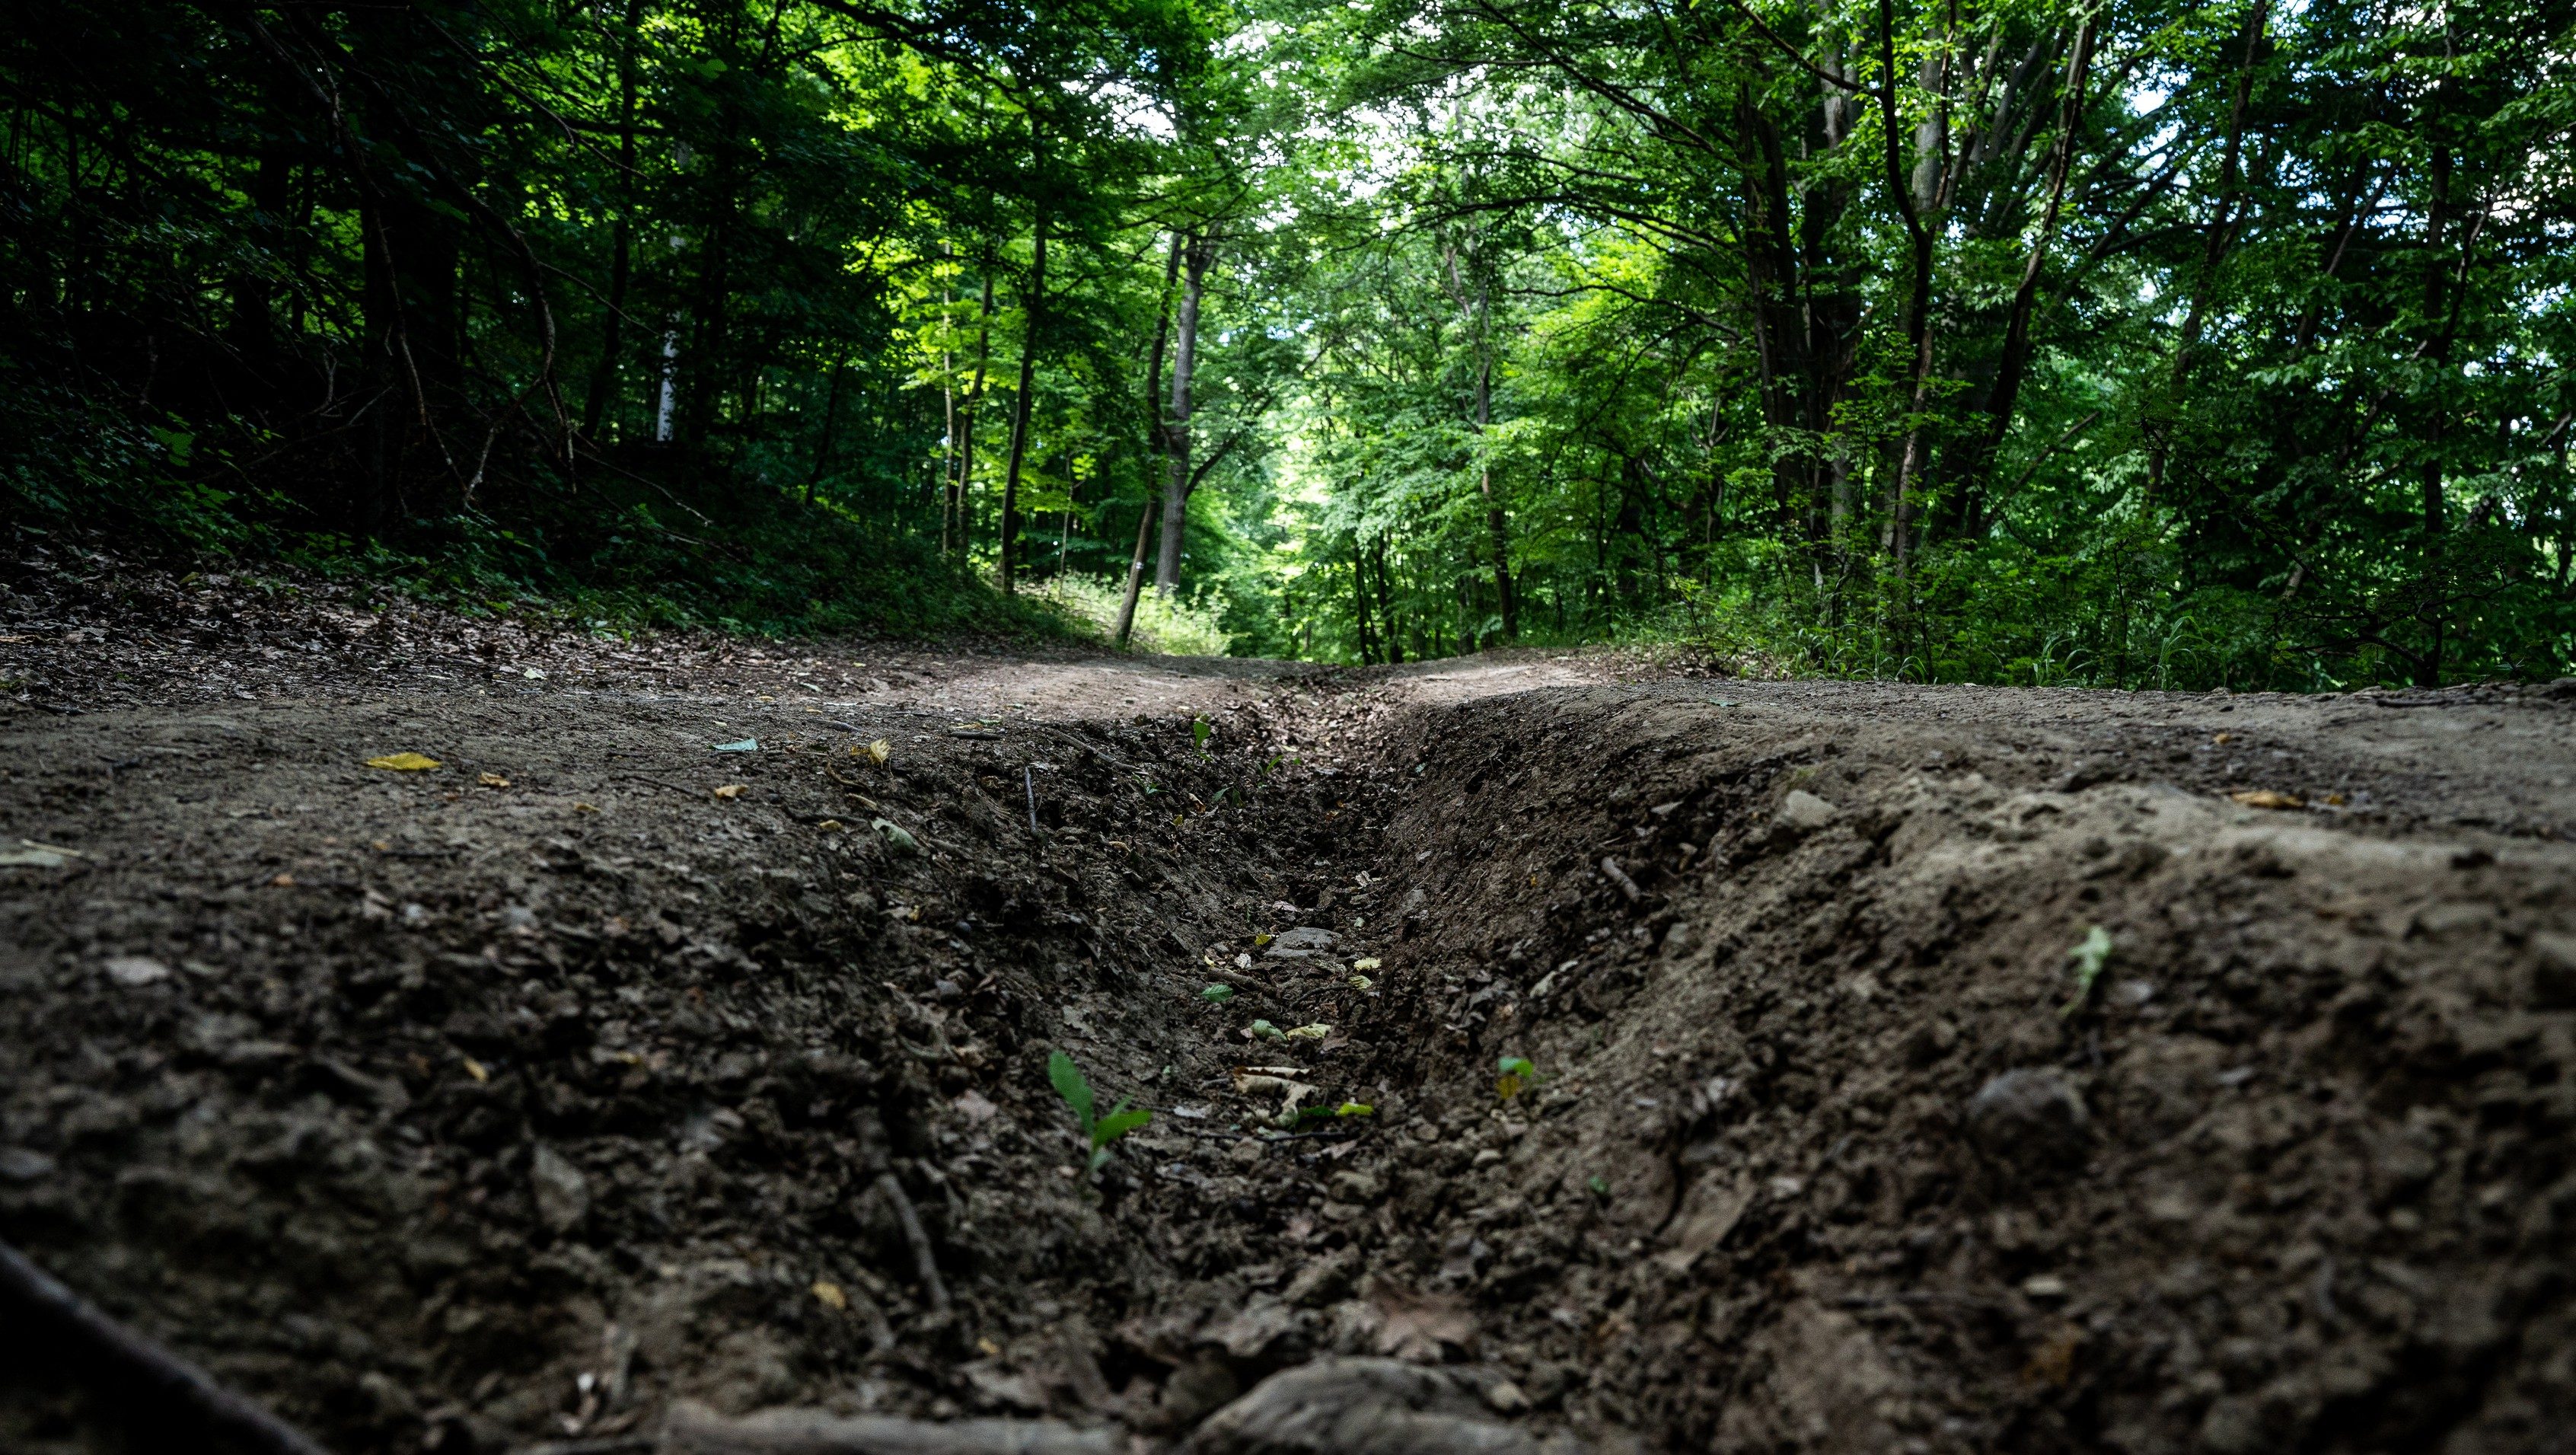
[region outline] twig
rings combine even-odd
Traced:
[[[910,1199],[892,1172],[879,1174],[874,1186],[892,1209],[915,1260],[917,1276],[933,1309],[944,1314],[952,1308],[950,1297],[939,1272],[931,1243]]]
[[[1043,836],[1038,821],[1034,792],[1033,768],[1024,764],[1024,789],[1026,793],[1030,828],[1033,835]]]
[[[0,1301],[23,1309],[27,1320],[53,1326],[56,1333],[118,1373],[188,1411],[209,1428],[262,1455],[328,1455],[324,1448],[268,1410],[223,1387],[205,1372],[152,1340],[121,1325],[49,1275],[8,1244],[0,1242]]]
[[[1643,892],[1634,880],[1620,865],[1616,856],[1604,856],[1600,862],[1600,869],[1622,893],[1630,903],[1638,903],[1643,897]]]

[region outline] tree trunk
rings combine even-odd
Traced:
[[[1392,592],[1386,557],[1386,538],[1381,536],[1374,547],[1379,611],[1382,627],[1382,644],[1384,660],[1390,664],[1400,664],[1404,659],[1398,618],[1392,599]]]
[[[1878,0],[1882,53],[1880,98],[1888,185],[1911,243],[1910,287],[1906,314],[1910,364],[1907,423],[1899,461],[1890,488],[1888,539],[1894,577],[1901,583],[1910,579],[1913,487],[1921,471],[1925,448],[1922,418],[1927,407],[1933,351],[1930,333],[1930,303],[1933,238],[1914,204],[1913,193],[1902,164],[1894,81],[1895,71],[1890,0]]]
[[[999,530],[998,573],[1000,588],[1006,596],[1014,591],[1017,496],[1025,459],[1032,405],[1034,362],[1044,310],[1046,253],[1046,218],[1042,209],[1035,218],[1032,267],[1026,299],[1023,340]]]
[[[2151,498],[2159,496],[2169,457],[2175,417],[2180,411],[2195,349],[2203,330],[2215,274],[2231,240],[2239,187],[2242,132],[2252,69],[2268,17],[2268,0],[2258,0],[2246,22],[2244,50],[2234,90],[2221,168],[2217,211],[2207,229],[2187,313],[2171,364],[2161,427],[2150,431],[2147,490]],[[1998,422],[1992,436],[1999,444],[2006,421]],[[2062,189],[2065,164],[2061,161],[2055,187]]]
[[[971,547],[971,484],[975,458],[974,441],[978,407],[985,394],[991,322],[994,309],[993,260],[988,253],[983,270],[978,342],[975,366],[962,413],[958,447],[958,469],[953,501],[955,516],[955,550],[962,560]]]
[[[1169,411],[1166,424],[1166,474],[1156,581],[1157,592],[1168,597],[1177,590],[1186,521],[1187,501],[1195,482],[1191,474],[1193,386],[1204,280],[1214,258],[1213,240],[1194,236],[1184,250],[1182,283],[1173,356]]]
[[[1161,414],[1161,388],[1163,361],[1170,331],[1172,290],[1184,255],[1185,235],[1176,230],[1172,237],[1158,311],[1157,332],[1151,349],[1144,401],[1149,459],[1159,458],[1167,442]],[[1123,650],[1129,641],[1145,569],[1150,527],[1156,512],[1151,488],[1140,515],[1115,631],[1115,642]]]
[[[804,502],[810,505],[830,457],[845,369],[845,361],[836,360],[829,377],[826,408],[813,460],[803,494]]]
[[[637,40],[643,0],[628,0],[624,16],[625,33],[619,56],[619,205],[612,229],[612,266],[604,320],[602,346],[584,405],[583,435],[596,441],[614,385],[622,351],[624,314],[631,276],[631,221],[636,163]]]

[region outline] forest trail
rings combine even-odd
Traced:
[[[2576,1407],[2569,1219],[2576,1218],[2576,708],[2537,688],[2285,698],[1737,681],[1609,653],[1510,652],[1389,669],[680,639],[635,643],[166,583],[26,615],[0,641],[18,708],[0,720],[0,1240],[340,1450],[756,1449],[752,1411],[1034,1421],[1067,1449],[1323,1450],[1278,1401],[1359,1401],[1428,1450],[2544,1449]],[[155,1448],[149,1409],[42,1341],[0,1376],[0,1447],[41,1453]],[[1153,1108],[1096,1172],[1045,1064],[1063,1050],[1100,1095]]]

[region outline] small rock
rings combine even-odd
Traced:
[[[1301,1268],[1283,1293],[1284,1300],[1295,1307],[1319,1308],[1337,1301],[1350,1293],[1354,1285],[1355,1259],[1347,1250],[1340,1254],[1319,1259]]]
[[[539,1144],[531,1159],[531,1175],[534,1197],[540,1222],[557,1237],[569,1233],[587,1217],[588,1205],[586,1178],[578,1167],[550,1146]]]
[[[2022,1068],[2011,1069],[1989,1080],[1968,1101],[1963,1115],[1969,1136],[1984,1152],[2000,1161],[2030,1167],[2081,1160],[2089,1138],[2089,1114],[2079,1094],[2063,1074],[2053,1068]]]
[[[1345,1202],[1365,1204],[1374,1203],[1384,1195],[1384,1183],[1374,1173],[1354,1169],[1337,1172],[1329,1179],[1328,1188],[1331,1196]]]
[[[1918,1023],[1905,1035],[1900,1047],[1901,1053],[1908,1064],[1918,1067],[1929,1066],[1949,1053],[1957,1043],[1958,1033],[1954,1025],[1945,1018],[1936,1016]]]
[[[28,1148],[10,1147],[0,1149],[0,1181],[16,1183],[31,1183],[40,1181],[51,1176],[57,1165],[51,1156]]]
[[[156,959],[144,956],[118,956],[107,959],[104,968],[111,980],[120,986],[135,988],[166,980],[172,973],[170,967]]]
[[[1329,929],[1313,926],[1298,926],[1284,931],[1273,938],[1265,950],[1266,957],[1277,959],[1303,959],[1331,951],[1338,945],[1338,936]]]
[[[1840,811],[1836,805],[1819,796],[1801,789],[1793,789],[1785,797],[1774,819],[1779,826],[1797,833],[1808,833],[1826,828],[1838,818]]]
[[[1531,1402],[1518,1385],[1509,1379],[1495,1381],[1483,1390],[1483,1399],[1487,1406],[1500,1414],[1512,1415],[1527,1411]]]

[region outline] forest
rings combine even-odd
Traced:
[[[208,568],[277,562],[499,610],[772,633],[995,628],[1337,662],[1415,661],[1510,644],[1681,641],[1758,672],[2052,685],[2303,689],[2557,676],[2575,663],[2576,3],[2276,4],[2271,0],[1617,0],[390,0],[376,4],[62,0],[24,12],[0,48],[9,117],[0,167],[0,501],[23,548],[117,548]]]

